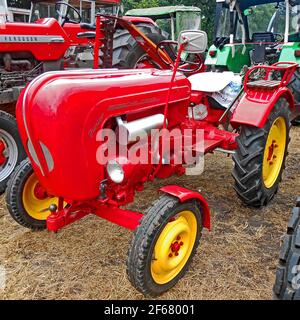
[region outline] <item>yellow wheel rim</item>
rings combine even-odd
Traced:
[[[49,208],[52,203],[58,205],[58,198],[53,197],[49,197],[39,184],[39,182],[34,172],[27,180],[24,186],[23,191],[22,197],[23,203],[24,208],[28,215],[34,219],[42,221],[48,219],[46,218],[50,215],[50,211],[46,209]]]
[[[285,155],[285,151],[287,142],[287,129],[285,119],[282,117],[278,117],[274,122],[270,130],[266,144],[264,155],[263,166],[263,180],[266,188],[272,188],[276,182],[279,176],[283,163]]]
[[[183,269],[192,253],[196,239],[198,226],[197,225],[197,221],[194,213],[190,211],[182,211],[175,216],[163,229],[156,243],[154,248],[151,266],[151,274],[154,281],[158,284],[165,284],[173,280],[180,272]]]

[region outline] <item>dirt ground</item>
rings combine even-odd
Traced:
[[[156,191],[161,185],[177,183],[185,187],[201,191],[208,200],[212,211],[212,222],[213,228],[211,232],[205,231],[198,251],[188,273],[174,288],[160,298],[165,299],[272,299],[272,288],[281,239],[286,227],[296,196],[300,194],[300,128],[293,128],[289,156],[283,182],[276,198],[267,208],[252,210],[242,205],[233,191],[231,174],[232,160],[221,154],[207,155],[205,165],[206,169],[201,177],[177,177],[164,181],[158,181],[147,186],[146,190],[138,195],[135,204],[130,207],[137,210],[143,210],[158,196]],[[46,232],[31,232],[16,224],[8,214],[3,196],[0,200],[0,265],[6,269],[6,286],[0,293],[0,299],[143,299],[143,296],[132,287],[126,277],[125,264],[131,232],[111,224],[91,215],[56,234]]]

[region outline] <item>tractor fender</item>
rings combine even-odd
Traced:
[[[286,99],[290,106],[291,110],[295,108],[295,104],[293,96],[290,90],[286,87],[282,87],[270,94],[266,93],[263,99],[248,96],[247,94],[244,95],[236,108],[230,121],[232,126],[236,128],[242,125],[247,125],[256,127],[263,128],[268,118],[270,113],[274,106],[280,98]]]
[[[175,185],[170,185],[160,188],[159,191],[160,191],[175,197],[179,199],[180,202],[186,202],[186,201],[194,199],[198,201],[200,205],[202,210],[203,220],[203,226],[209,230],[211,230],[210,208],[209,207],[208,203],[204,197],[198,192],[192,191],[188,189]]]

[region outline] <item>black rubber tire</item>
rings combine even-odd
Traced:
[[[300,68],[298,68],[294,73],[288,86],[292,92],[296,103],[300,103]],[[297,126],[299,126],[300,124],[300,116],[299,116],[292,121],[292,125]]]
[[[120,69],[130,69],[135,68],[136,64],[145,53],[128,31],[123,29],[117,29],[114,35],[113,61],[113,67]],[[168,38],[166,33],[164,33],[161,29],[151,24],[142,23],[135,25],[143,32],[156,44]]]
[[[37,220],[33,218],[29,215],[25,209],[22,201],[23,189],[26,182],[29,177],[33,174],[33,170],[30,162],[28,158],[23,161],[20,164],[15,170],[10,179],[8,183],[6,195],[6,202],[7,208],[10,214],[15,221],[19,224],[27,228],[34,230],[42,230],[46,228],[46,220]]]
[[[242,126],[239,137],[237,139],[238,148],[233,156],[234,166],[232,174],[235,182],[234,188],[238,196],[246,205],[257,208],[267,205],[272,199],[277,192],[282,178],[282,174],[285,167],[285,163],[288,152],[288,145],[290,141],[289,133],[291,125],[289,118],[290,110],[288,102],[284,98],[280,98],[277,102],[270,114],[268,119],[265,125],[262,129],[248,126]],[[272,187],[268,188],[264,185],[262,173],[264,152],[269,131],[276,118],[281,116],[285,119],[287,131],[287,140],[284,158],[281,170],[276,181]]]
[[[145,215],[142,219],[139,226],[136,230],[128,253],[127,266],[127,274],[130,282],[136,289],[147,297],[155,297],[165,292],[175,285],[185,274],[190,264],[198,246],[202,233],[202,215],[198,204],[195,200],[182,203],[180,203],[177,198],[168,195],[164,195],[157,200],[153,204],[147,211]],[[170,218],[184,210],[189,210],[194,213],[198,224],[196,239],[192,252],[186,264],[177,276],[169,282],[165,284],[157,284],[153,279],[150,271],[152,256],[156,241],[167,223],[169,222]]]
[[[300,300],[300,198],[298,198],[296,206],[292,211],[292,215],[289,222],[287,232],[284,239],[279,258],[279,264],[277,268],[275,284],[273,288],[274,295],[274,299],[287,300]],[[296,266],[296,270],[294,269]]]
[[[1,110],[0,111],[0,129],[8,133],[14,141],[16,145],[16,150],[18,153],[16,157],[16,162],[14,168],[10,169],[12,173],[16,166],[23,160],[27,157],[26,153],[19,135],[17,124],[15,118],[10,114]],[[5,192],[10,176],[8,175],[7,177],[3,177],[3,178],[0,182],[0,194],[3,194]]]

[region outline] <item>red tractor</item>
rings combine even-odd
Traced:
[[[95,28],[95,12],[118,15],[120,0],[99,0],[95,1],[79,0],[56,1],[52,0],[43,1],[39,0],[32,0],[29,22],[13,22],[8,19],[14,17],[7,14],[5,9],[2,18],[6,17],[7,21],[2,21],[0,32],[0,155],[0,193],[4,192],[9,177],[18,163],[24,159],[26,155],[19,137],[17,127],[14,119],[16,102],[25,85],[44,72],[75,68],[92,68],[94,61],[93,51],[94,39],[87,36],[79,38],[78,34]],[[149,66],[150,62],[147,63],[147,55],[127,30],[110,20],[108,22],[104,19],[101,23],[101,38],[98,44],[101,50],[97,67],[104,68],[135,68]],[[166,39],[165,35],[150,18],[127,17],[126,21],[134,24],[156,44]],[[0,10],[6,6],[6,0],[0,0]]]
[[[298,65],[294,63],[278,63],[272,66],[257,66],[248,71],[237,95],[228,103],[228,98],[221,100],[217,93],[224,87],[233,85],[232,73],[200,73],[188,77],[184,74],[196,72],[201,66],[194,62],[181,61],[183,52],[199,57],[207,48],[207,35],[200,31],[187,31],[180,34],[176,59],[174,63],[168,59],[167,49],[170,42],[163,41],[154,49],[163,64],[169,65],[172,70],[143,69],[137,70],[86,70],[51,72],[42,75],[32,81],[21,94],[17,106],[17,120],[23,144],[30,160],[23,161],[14,172],[8,184],[6,202],[11,216],[21,225],[34,230],[47,229],[55,232],[89,214],[93,214],[129,229],[136,231],[129,251],[127,266],[128,277],[135,288],[147,296],[157,296],[172,287],[185,273],[198,246],[203,228],[210,229],[210,212],[208,204],[202,195],[181,186],[169,185],[160,189],[161,197],[143,214],[122,207],[134,201],[135,193],[143,190],[146,182],[178,175],[200,173],[202,155],[219,151],[232,154],[235,164],[233,171],[236,191],[245,204],[258,208],[269,203],[278,190],[288,149],[290,124],[289,113],[294,107],[293,93],[286,87]],[[147,46],[147,39],[140,36],[140,45]],[[148,53],[152,55],[154,46],[150,40]],[[125,25],[127,20],[111,18]],[[139,32],[133,27],[132,32]]]

